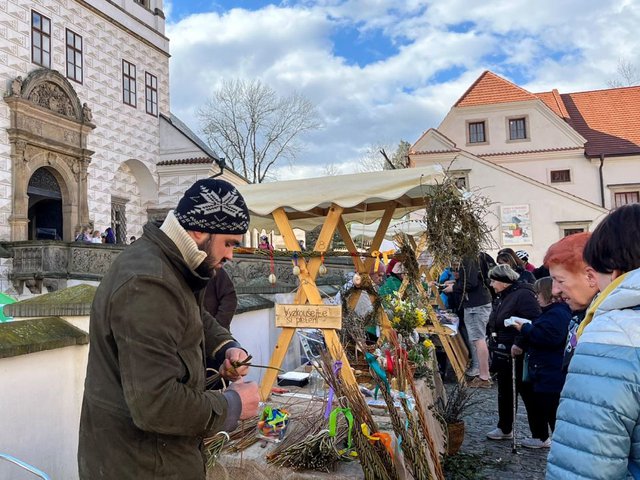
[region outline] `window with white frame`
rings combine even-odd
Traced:
[[[640,191],[628,191],[624,192],[614,192],[614,207],[619,207],[623,205],[635,203],[640,203]]]
[[[607,185],[611,194],[611,207],[615,208],[623,205],[635,203],[640,203],[640,183],[635,183],[631,184],[611,184]]]
[[[560,232],[560,237],[565,237],[577,233],[588,232],[591,221],[584,220],[586,221],[563,221],[557,222]]]

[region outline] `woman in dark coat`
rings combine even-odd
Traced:
[[[537,293],[538,301],[542,309],[542,315],[530,323],[518,322],[513,326],[516,330],[520,331],[527,347],[529,357],[528,364],[529,379],[532,385],[533,393],[533,401],[531,407],[528,411],[529,422],[533,437],[523,440],[522,445],[528,448],[545,448],[550,446],[549,431],[553,432],[555,425],[556,413],[565,377],[562,370],[565,343],[569,324],[572,314],[569,305],[552,297],[552,287],[553,281],[549,276],[536,281],[534,288]]]
[[[518,281],[522,283],[528,283],[533,285],[536,279],[533,274],[525,269],[524,262],[520,259],[517,256],[513,250],[509,248],[500,251],[495,259],[498,264],[505,264],[510,266],[519,276]]]
[[[116,239],[115,234],[112,228],[111,227],[107,227],[105,231],[105,243],[110,244],[116,244]]]
[[[487,433],[488,438],[494,440],[506,440],[512,438],[513,416],[513,391],[511,362],[516,361],[516,394],[520,393],[528,412],[530,408],[532,390],[530,386],[522,383],[524,342],[517,330],[504,324],[505,320],[515,316],[531,320],[538,317],[541,312],[532,284],[518,282],[519,275],[508,265],[503,264],[492,268],[489,273],[491,285],[498,295],[494,303],[488,326],[494,344],[492,366],[492,371],[497,373],[498,393],[498,413],[499,417],[497,428]]]

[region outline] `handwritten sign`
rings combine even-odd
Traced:
[[[341,306],[321,305],[295,305],[275,304],[275,325],[278,327],[302,328],[341,329],[341,315],[342,311]]]

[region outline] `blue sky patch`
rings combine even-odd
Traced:
[[[331,37],[333,45],[333,53],[345,59],[349,65],[358,65],[361,67],[385,59],[398,53],[401,43],[394,42],[379,29],[373,30],[368,30],[364,32],[359,31],[358,26],[351,24],[344,24],[336,27]]]
[[[447,31],[458,33],[467,33],[473,30],[476,26],[475,22],[469,21],[466,21],[455,24],[449,25],[447,27]]]

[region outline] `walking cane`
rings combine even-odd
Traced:
[[[517,402],[516,379],[516,357],[512,356],[511,358],[512,368],[512,380],[513,412],[512,437],[512,453],[517,453],[516,442],[516,418]]]

